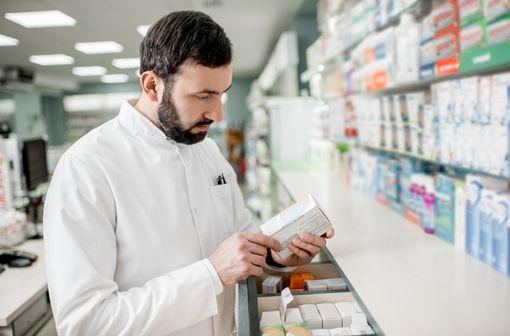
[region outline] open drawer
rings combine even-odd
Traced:
[[[296,307],[303,304],[337,303],[347,301],[356,302],[366,316],[368,323],[373,330],[375,335],[383,335],[379,327],[336,262],[327,257],[331,255],[326,247],[321,253],[318,258],[312,263],[308,265],[298,267],[291,272],[278,272],[267,270],[264,275],[259,278],[251,277],[238,285],[238,294],[237,335],[242,336],[261,336],[259,323],[262,312],[279,310],[280,300],[280,294],[261,294],[261,284],[264,278],[271,274],[278,274],[282,276],[283,288],[287,286],[289,282],[290,273],[308,272],[312,273],[316,279],[342,278],[346,281],[347,288],[343,290],[309,291],[292,292],[294,300],[288,307]]]

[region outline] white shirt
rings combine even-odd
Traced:
[[[248,230],[250,222],[233,169],[223,157],[214,141],[207,138],[196,145],[182,145],[166,139],[163,132],[137,111],[128,102],[124,102],[117,117],[92,131],[75,143],[61,158],[56,169],[47,195],[44,214],[45,246],[48,283],[55,320],[60,335],[231,335],[234,323],[234,287],[223,287],[217,273],[207,258],[224,239],[236,232]],[[228,184],[217,185],[217,176],[223,172]]]

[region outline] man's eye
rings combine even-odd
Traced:
[[[201,100],[204,100],[208,98],[210,96],[207,94],[205,95],[197,95],[196,97]]]

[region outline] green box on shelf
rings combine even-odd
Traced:
[[[478,71],[507,64],[510,64],[510,41],[508,41],[503,43],[483,48],[474,48],[460,54],[460,73],[467,72]]]
[[[453,244],[454,240],[455,230],[455,180],[448,176],[440,174],[435,177],[435,200],[434,211],[435,233],[437,236]]]
[[[460,23],[461,27],[465,26],[484,18],[483,11],[483,0],[476,0],[472,1],[463,1],[459,2],[459,9]]]

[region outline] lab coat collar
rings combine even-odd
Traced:
[[[122,125],[137,135],[146,139],[152,142],[163,144],[168,146],[169,144],[174,145],[179,145],[173,139],[168,139],[161,129],[160,129],[147,118],[134,108],[134,106],[138,100],[134,100],[126,101],[125,99],[122,103],[119,115],[119,120]]]

